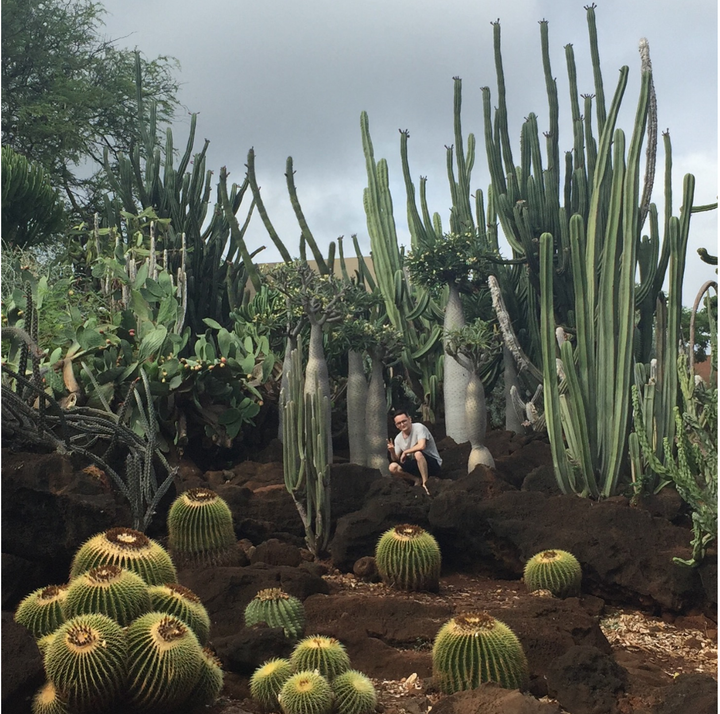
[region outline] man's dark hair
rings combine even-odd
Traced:
[[[393,421],[398,416],[403,415],[407,416],[412,421],[412,417],[408,411],[404,409],[398,409],[393,411],[392,415]]]

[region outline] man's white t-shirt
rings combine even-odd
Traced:
[[[411,431],[408,438],[401,432],[396,436],[394,442],[396,454],[399,458],[402,452],[414,446],[422,439],[426,440],[425,452],[432,457],[441,465],[442,460],[438,452],[436,444],[432,435],[424,424],[417,422],[413,422],[411,426]]]

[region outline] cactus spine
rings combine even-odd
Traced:
[[[533,556],[526,564],[524,570],[524,579],[527,589],[531,592],[542,589],[548,590],[557,597],[563,598],[580,595],[582,572],[580,564],[572,554],[562,550],[555,549],[543,551]]]
[[[332,687],[335,697],[335,706],[338,714],[372,714],[377,704],[377,693],[370,679],[361,672],[354,670],[349,670],[333,679]]]
[[[407,524],[402,524],[389,529],[380,538],[376,547],[375,556],[379,572],[384,582],[393,587],[403,590],[438,590],[441,565],[441,552],[434,537],[418,526]]]
[[[32,714],[69,714],[67,704],[52,682],[46,682],[35,695],[32,700],[31,709]]]
[[[330,681],[336,676],[350,669],[350,660],[343,645],[335,638],[316,635],[301,640],[296,646],[291,655],[290,660],[295,671],[316,670]]]
[[[201,645],[205,645],[208,641],[211,623],[206,609],[197,595],[189,589],[176,583],[169,583],[165,585],[151,586],[148,589],[152,610],[162,612],[177,617],[192,629]]]
[[[251,627],[257,623],[264,622],[270,627],[282,627],[286,636],[292,639],[297,639],[304,633],[305,619],[304,607],[301,601],[277,588],[261,589],[247,606],[244,614],[246,627]]]
[[[260,703],[265,710],[276,710],[279,705],[277,697],[284,684],[290,677],[292,673],[292,665],[288,659],[275,658],[267,661],[254,672],[250,680],[250,686],[251,696]]]
[[[302,671],[288,678],[277,697],[284,714],[329,714],[332,708],[332,691],[326,679],[315,671]]]
[[[434,642],[432,656],[434,678],[440,690],[447,694],[474,688],[485,682],[495,682],[506,689],[524,688],[528,678],[528,667],[526,658],[518,638],[505,624],[483,612],[461,614],[447,622],[439,631]]]
[[[37,589],[24,598],[19,604],[14,617],[15,621],[25,626],[38,639],[50,634],[56,630],[65,620],[62,604],[67,594],[67,585],[52,585]]]

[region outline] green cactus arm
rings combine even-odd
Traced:
[[[501,31],[499,19],[497,22],[492,22],[493,30],[493,39],[494,57],[498,90],[498,106],[495,120],[498,126],[501,150],[505,168],[505,173],[509,175],[514,174],[515,168],[515,164],[513,160],[508,128],[507,117],[506,91],[501,50]]]
[[[409,131],[401,131],[400,149],[404,183],[406,188],[408,223],[412,241],[412,249],[416,250],[432,244],[435,239],[432,229],[429,219],[424,223],[418,210],[415,198],[415,188],[412,180],[409,166],[407,145],[409,137]],[[426,202],[423,207],[425,213],[427,210]],[[421,187],[426,182],[421,178]],[[424,199],[424,189],[421,195]]]
[[[601,135],[603,133],[606,120],[606,109],[602,75],[601,71],[598,45],[595,13],[594,11],[596,6],[594,3],[585,7],[586,11],[589,35],[596,99],[596,107],[598,130]]]

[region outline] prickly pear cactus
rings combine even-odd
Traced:
[[[419,526],[407,524],[401,524],[390,529],[381,536],[376,547],[375,557],[379,573],[386,584],[401,590],[425,590],[438,591],[441,565],[441,554],[440,549],[434,537]]]
[[[527,660],[517,636],[503,623],[483,612],[472,612],[457,616],[446,623],[437,634],[432,650],[433,675],[439,689],[447,694],[474,688],[485,682],[494,682],[508,689],[522,688],[526,685],[528,674]]]
[[[524,569],[524,579],[527,589],[531,592],[539,590],[547,590],[557,597],[562,598],[580,595],[582,575],[580,563],[572,554],[566,551],[554,549],[542,551],[531,558],[527,563]]]
[[[176,583],[167,583],[169,584],[149,586],[148,591],[151,602],[151,609],[157,611],[176,616],[192,629],[202,646],[208,643],[210,628],[210,619],[206,609],[197,595],[189,589]]]
[[[267,588],[259,591],[246,607],[244,615],[246,628],[264,621],[269,627],[282,627],[287,637],[296,640],[304,633],[305,621],[304,607],[301,601],[277,588]]]
[[[253,674],[250,680],[250,687],[251,695],[265,710],[276,711],[279,706],[277,697],[283,686],[292,674],[293,669],[289,659],[275,658],[264,662]]]
[[[332,709],[333,701],[331,688],[325,677],[315,671],[302,671],[288,678],[277,697],[284,714],[328,714]]]
[[[62,608],[62,604],[67,594],[68,585],[49,585],[49,586],[35,590],[23,599],[18,606],[14,617],[15,621],[27,627],[34,636],[39,639],[55,631],[66,619]]]
[[[31,709],[32,714],[69,714],[67,703],[51,682],[46,682],[35,695],[32,700]]]
[[[377,703],[377,694],[373,684],[365,674],[356,670],[349,670],[335,677],[332,683],[332,688],[335,695],[335,707],[338,714],[373,714]]]
[[[316,635],[301,640],[295,647],[291,655],[290,660],[295,671],[312,671],[316,670],[330,681],[336,676],[350,669],[350,660],[343,645],[335,638]]]

